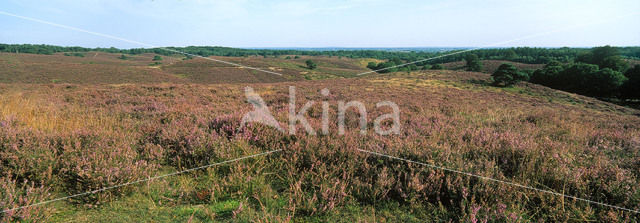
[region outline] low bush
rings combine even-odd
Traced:
[[[50,188],[43,185],[36,187],[34,183],[26,181],[20,182],[9,177],[11,173],[3,172],[7,174],[7,175],[0,177],[0,209],[4,212],[0,212],[0,222],[46,222],[50,219],[51,215],[54,210],[51,206],[43,205],[35,205],[41,202],[46,201],[52,198],[50,191]]]
[[[151,163],[141,158],[137,151],[127,141],[124,137],[110,138],[106,138],[92,132],[79,131],[63,138],[63,152],[60,162],[62,166],[59,174],[65,190],[68,194],[77,194],[122,184],[146,178],[154,174],[157,164]],[[99,204],[109,201],[118,196],[126,193],[131,187],[119,187],[97,193],[94,193],[83,196],[73,197],[75,201],[87,204]]]

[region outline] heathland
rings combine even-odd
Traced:
[[[468,62],[440,61],[443,70],[434,63],[422,63],[419,68],[398,69],[394,72],[359,74],[393,61],[395,56],[365,57],[342,55],[297,55],[293,52],[273,55],[204,55],[213,58],[276,72],[283,76],[223,64],[200,58],[150,52],[130,53],[112,50],[77,50],[39,54],[15,53],[10,49],[0,55],[0,205],[3,210],[28,206],[0,214],[1,222],[207,222],[211,221],[410,222],[458,221],[463,222],[634,222],[640,219],[638,213],[573,199],[562,195],[576,197],[634,210],[640,209],[640,110],[603,101],[621,102],[623,94],[598,95],[598,99],[526,82],[518,82],[508,86],[493,86],[491,74],[507,61],[528,75],[551,73],[552,68],[562,69],[552,75],[569,74],[579,54],[589,52],[582,49],[563,49],[573,56],[554,64],[562,55],[541,62],[505,53],[505,57],[488,58],[478,53],[482,65],[475,71],[468,71],[475,59],[464,57]],[[297,134],[288,134],[258,123],[240,126],[243,115],[253,109],[243,92],[246,86],[253,87],[283,127],[288,122],[289,86],[296,86],[296,112],[308,101],[316,101],[306,114],[311,126],[319,132],[324,101],[329,105],[329,134],[309,135],[300,125]],[[375,108],[379,101],[393,101],[400,109],[401,134],[382,136],[373,131],[374,118],[389,112],[387,108]],[[340,101],[361,101],[367,109],[367,133],[361,136],[358,112],[354,109],[346,112],[346,134],[338,134],[336,110]],[[273,153],[42,204],[40,202],[113,186],[274,150]],[[372,154],[362,150],[374,152],[557,193],[552,194]],[[597,65],[589,74],[609,73],[613,78],[628,73],[637,60],[623,48],[621,58],[629,64],[623,72]],[[320,93],[325,88],[329,90],[328,97]]]

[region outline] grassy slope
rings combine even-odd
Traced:
[[[395,137],[378,137],[370,130],[367,136],[358,136],[355,121],[351,122],[346,136],[329,135],[328,140],[297,134],[298,143],[281,145],[276,143],[288,138],[260,128],[258,144],[242,137],[214,142],[216,146],[198,141],[211,136],[197,127],[218,117],[240,118],[248,109],[242,90],[247,84],[183,84],[181,80],[218,83],[206,77],[181,77],[176,70],[187,69],[195,75],[207,74],[205,63],[194,60],[172,64],[162,68],[152,82],[174,82],[161,84],[122,84],[118,75],[99,84],[86,84],[84,78],[61,77],[75,84],[0,84],[0,116],[17,124],[15,128],[53,137],[84,131],[131,144],[131,149],[156,143],[165,154],[185,139],[195,140],[196,145],[206,145],[205,154],[216,154],[212,160],[220,161],[281,147],[285,152],[181,176],[171,177],[132,187],[101,199],[102,204],[96,207],[64,202],[54,203],[51,221],[95,222],[170,221],[250,220],[351,221],[414,221],[454,219],[467,222],[474,216],[504,221],[515,216],[526,220],[573,221],[638,218],[627,213],[506,186],[383,159],[355,152],[356,148],[364,148],[511,181],[637,209],[640,160],[640,120],[639,111],[530,84],[521,84],[511,88],[496,88],[485,85],[488,75],[450,71],[432,71],[370,76],[359,79],[338,79],[259,84],[248,84],[258,90],[280,121],[286,121],[287,87],[291,85],[298,87],[298,106],[306,100],[316,100],[316,107],[309,116],[318,117],[318,103],[327,99],[316,93],[326,86],[333,94],[328,100],[334,109],[338,100],[362,100],[370,111],[369,123],[382,112],[375,109],[376,101],[390,100],[399,104],[402,113],[403,135]],[[238,58],[236,62],[262,67],[281,67],[296,80],[302,77],[304,58],[291,61],[279,59]],[[53,62],[47,59],[31,59],[33,64],[22,64],[10,55],[2,55],[4,66],[33,69],[38,62],[49,69]],[[164,158],[155,158],[160,167],[150,169],[149,175],[172,172],[184,166],[167,163]],[[52,177],[52,190],[57,197],[70,192],[62,180]],[[20,79],[30,75],[15,75],[13,82],[50,83],[51,77],[43,75],[33,79]],[[359,71],[355,64],[328,66],[329,62],[319,60],[322,69],[338,72],[342,68]],[[86,58],[60,57],[61,69]],[[134,69],[146,69],[146,60],[129,62]],[[148,141],[146,132],[159,131],[158,140]],[[146,82],[146,74],[126,82]],[[310,120],[318,131],[319,118]],[[114,183],[97,181],[98,186]],[[382,175],[392,177],[381,181]],[[124,162],[122,168],[132,164]],[[348,121],[357,116],[347,116]],[[479,212],[471,211],[480,206]]]
[[[284,76],[277,76],[253,70],[220,63],[200,58],[187,60],[177,57],[164,57],[158,66],[153,60],[153,54],[146,54],[130,56],[127,60],[117,59],[121,54],[115,54],[96,52],[88,52],[84,57],[66,56],[62,54],[46,55],[0,53],[0,83],[40,83],[107,84],[142,83],[197,83],[204,84],[227,83],[253,83],[276,82],[310,79],[321,79],[333,77],[343,77],[366,71],[365,65],[361,65],[358,59],[318,57],[312,58],[320,65],[318,70],[307,70],[304,62],[311,57],[303,57],[296,59],[249,57],[212,57],[212,58],[245,65],[284,74]]]
[[[483,67],[482,72],[488,73],[492,73],[496,71],[499,66],[504,63],[508,63],[513,65],[520,69],[528,69],[533,70],[542,68],[545,64],[528,64],[509,61],[499,60],[482,60]],[[444,63],[443,66],[448,69],[455,70],[465,70],[465,61],[458,61],[456,62]]]

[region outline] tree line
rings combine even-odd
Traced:
[[[424,51],[353,50],[299,50],[277,49],[246,49],[211,46],[190,46],[186,47],[165,47],[168,49],[201,56],[225,56],[236,57],[259,56],[267,57],[272,56],[296,55],[307,56],[332,56],[352,58],[371,58],[392,61],[396,65],[426,59],[451,53],[456,51],[436,52]],[[507,60],[517,62],[535,64],[544,64],[554,61],[567,63],[579,60],[580,56],[590,52],[589,48],[546,48],[516,47],[514,48],[503,48],[481,49],[468,53],[462,53],[434,59],[424,63],[417,63],[416,66],[421,68],[428,64],[432,65],[463,60],[472,54],[476,56],[481,60]],[[21,44],[0,44],[0,52],[42,54],[51,54],[65,52],[83,52],[94,51],[133,55],[145,53],[153,53],[166,56],[179,54],[160,48],[136,48],[132,49],[100,48],[69,47],[46,45]],[[640,59],[640,47],[622,47],[616,49],[621,57]],[[381,66],[389,66],[389,63]]]
[[[523,71],[519,71],[515,66],[508,64],[504,64],[499,67],[497,71],[492,74],[494,84],[500,86],[508,86],[516,83],[519,81],[527,81],[557,89],[588,96],[604,98],[633,99],[640,99],[640,65],[636,65],[632,67],[626,62],[620,54],[619,48],[607,46],[593,48],[589,52],[579,55],[576,60],[569,63],[563,63],[556,61],[552,61],[548,63],[542,68],[530,73]]]

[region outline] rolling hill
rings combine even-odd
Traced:
[[[285,76],[270,76],[205,60],[165,57],[160,64],[152,64],[153,53],[133,56],[126,60],[118,59],[119,54],[88,53],[83,57],[57,55],[29,55],[0,53],[0,169],[0,189],[3,207],[14,208],[56,198],[205,166],[210,167],[27,208],[0,216],[4,220],[17,216],[48,222],[93,222],[108,219],[113,222],[164,221],[182,222],[235,221],[381,222],[464,221],[542,221],[553,222],[638,220],[634,213],[432,167],[439,167],[632,209],[640,209],[640,111],[529,83],[503,88],[490,86],[488,73],[436,70],[377,74],[354,78],[354,74],[365,71],[366,60],[331,57],[303,57],[296,59],[251,57],[217,58],[279,72]],[[315,102],[305,114],[316,135],[305,132],[299,123],[297,134],[288,134],[258,123],[239,126],[244,114],[252,110],[244,91],[247,86],[252,87],[263,99],[281,126],[287,127],[290,86],[296,89],[296,112],[307,102]],[[401,134],[384,136],[374,133],[375,119],[392,110],[375,104],[385,101],[396,103],[400,113]],[[347,101],[360,101],[367,110],[366,133],[360,134],[358,110],[350,109],[345,112],[345,134],[339,134],[338,106]],[[328,105],[328,133],[321,134],[323,103]],[[217,165],[213,164],[265,152],[270,154]],[[304,63],[309,58],[320,65],[316,70],[306,70]],[[362,151],[370,151],[426,164],[410,163]],[[384,129],[393,125],[388,121],[381,122]]]
[[[0,83],[52,83],[97,84],[104,83],[113,84],[136,83],[201,83],[205,84],[238,82],[247,83],[277,82],[310,79],[320,79],[338,77],[348,77],[358,73],[368,71],[362,63],[363,59],[353,59],[332,57],[312,57],[320,65],[318,70],[306,69],[305,60],[312,58],[306,55],[296,59],[287,59],[283,56],[278,58],[246,57],[211,57],[211,58],[245,65],[283,74],[279,76],[195,57],[187,60],[183,57],[166,57],[161,61],[153,61],[154,54],[128,55],[126,59],[119,59],[120,54],[97,52],[86,52],[83,57],[75,56],[66,56],[62,53],[51,55],[0,53]]]

